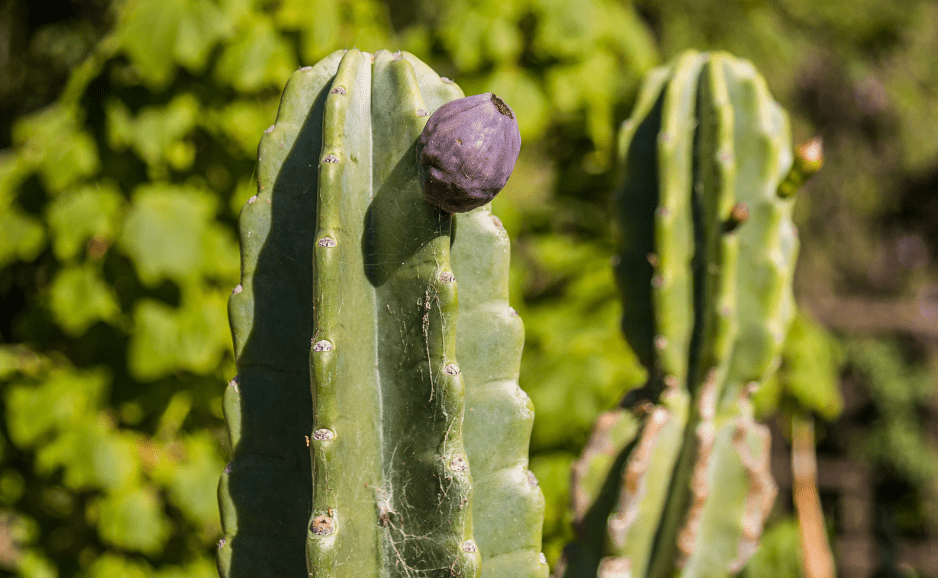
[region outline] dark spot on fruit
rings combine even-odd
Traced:
[[[513,113],[506,103],[496,95],[492,94],[491,99],[499,113],[508,117],[514,119]]]

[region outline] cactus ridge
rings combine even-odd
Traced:
[[[777,369],[782,342],[794,311],[791,283],[798,238],[791,220],[792,192],[818,163],[793,168],[787,114],[770,96],[764,82],[749,63],[723,53],[686,53],[648,76],[631,117],[620,130],[620,173],[616,199],[622,248],[615,270],[623,301],[623,333],[650,375],[646,393],[651,400],[635,438],[618,440],[619,470],[611,471],[618,499],[604,510],[609,515],[605,540],[581,536],[578,544],[568,550],[567,576],[595,576],[628,568],[631,576],[671,577],[677,570],[682,576],[720,577],[739,570],[752,552],[777,491],[769,473],[768,431],[753,420],[749,395]],[[588,448],[577,467],[586,471],[601,454]],[[598,495],[589,509],[601,505]]]
[[[416,177],[413,146],[427,119],[423,112],[441,103],[424,101],[420,83],[435,80],[418,76],[412,64],[401,55],[381,51],[372,56],[350,50],[339,65],[327,102],[319,170],[319,217],[317,237],[334,239],[335,245],[319,243],[315,249],[316,334],[310,357],[314,403],[313,428],[334,431],[333,439],[312,442],[314,488],[307,543],[308,569],[313,576],[429,576],[452,571],[455,575],[474,576],[479,563],[478,552],[463,547],[471,539],[471,481],[460,432],[464,408],[463,382],[455,358],[457,285],[452,276],[449,254],[450,218],[425,204]],[[451,99],[461,96],[456,85],[450,85]]]
[[[321,147],[321,122],[327,89],[343,52],[335,52],[315,66],[294,75],[286,87],[274,128],[262,136],[258,151],[257,192],[242,209],[239,224],[242,275],[239,287],[229,298],[229,314],[238,374],[225,391],[223,406],[228,427],[232,459],[218,483],[223,536],[217,555],[220,576],[283,576],[305,571],[305,534],[312,493],[310,457],[304,439],[311,427],[311,402],[307,364],[309,341],[313,333],[313,307],[310,298],[314,229],[308,225],[316,220],[316,167],[305,160],[318,157]],[[292,185],[297,182],[313,183],[310,193]]]
[[[468,212],[456,215],[451,253],[454,273],[460,282],[460,313],[457,325],[456,351],[466,386],[466,415],[464,423],[464,442],[473,473],[474,488],[473,529],[482,558],[482,578],[518,577],[545,578],[550,571],[540,552],[544,499],[533,473],[528,468],[528,448],[534,416],[532,401],[518,385],[524,333],[522,321],[508,303],[508,271],[510,254],[508,235],[486,205]]]

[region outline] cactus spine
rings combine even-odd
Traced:
[[[769,94],[764,81],[749,63],[724,54],[688,52],[648,76],[633,112],[620,131],[619,183],[616,202],[622,244],[615,271],[623,299],[623,333],[650,375],[647,385],[626,398],[625,407],[603,416],[574,470],[573,509],[579,540],[567,549],[565,576],[671,577],[677,569],[683,577],[720,577],[738,571],[753,552],[777,491],[769,471],[768,430],[753,420],[749,397],[775,370],[794,307],[791,282],[798,242],[791,216],[794,191],[820,164],[800,157],[794,167],[787,115]],[[589,527],[598,522],[605,531]]]
[[[516,384],[523,329],[507,305],[507,236],[496,228],[487,207],[454,217],[425,203],[418,179],[414,144],[433,110],[463,94],[460,89],[408,53],[340,51],[294,74],[285,90],[276,124],[261,138],[257,193],[241,214],[242,280],[229,305],[239,375],[226,392],[225,405],[233,457],[218,486],[225,537],[218,552],[221,576],[389,577],[394,576],[546,576],[546,566],[538,560],[543,502],[539,489],[528,481],[527,447],[533,413]],[[491,395],[500,395],[505,408],[486,408]]]

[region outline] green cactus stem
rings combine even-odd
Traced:
[[[791,218],[793,192],[819,165],[805,148],[794,170],[787,117],[751,64],[723,53],[686,53],[648,75],[632,116],[620,129],[620,173],[616,204],[621,235],[616,273],[623,300],[623,333],[650,375],[643,393],[649,400],[635,438],[606,442],[617,467],[609,470],[604,485],[615,489],[616,500],[609,506],[598,497],[588,508],[595,520],[605,514],[606,538],[581,534],[579,542],[568,550],[566,576],[611,576],[620,571],[635,577],[722,577],[739,570],[754,551],[777,490],[769,472],[769,436],[766,428],[753,420],[749,396],[776,371],[783,339],[794,312],[791,282],[798,242]],[[577,467],[587,470],[597,459],[597,451],[588,448]]]
[[[507,316],[507,237],[493,231],[487,208],[455,218],[424,202],[416,164],[415,143],[433,110],[463,95],[460,89],[408,53],[341,51],[294,74],[284,92],[276,124],[261,138],[257,194],[241,211],[242,284],[229,303],[239,376],[226,395],[226,415],[232,440],[232,461],[218,486],[225,537],[218,553],[221,576],[406,577],[502,575],[543,576],[547,569],[538,559],[543,501],[538,487],[514,488],[515,478],[528,480],[526,456],[532,411],[517,389],[517,368],[523,334],[519,320]],[[467,400],[486,396],[496,382],[516,397],[515,411],[497,415],[477,400],[480,423],[464,418]],[[502,510],[513,516],[479,534],[473,534],[473,516],[485,521]],[[484,464],[486,452],[502,441],[511,444],[500,455],[511,462]],[[497,531],[521,536],[504,553],[484,546],[501,543]],[[500,294],[473,297],[473,281],[505,288]],[[477,327],[501,323],[508,332],[478,336]],[[467,276],[468,295],[456,297],[461,276]],[[482,463],[477,481],[469,473],[473,458]],[[460,249],[460,236],[485,243]],[[463,434],[474,427],[481,437],[468,444]],[[490,498],[485,506],[477,505],[476,494]],[[457,319],[459,301],[468,320]],[[459,364],[457,351],[465,351],[466,364]],[[501,563],[517,570],[500,572]],[[483,353],[497,345],[499,353]]]

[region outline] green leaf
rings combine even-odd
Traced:
[[[121,15],[122,21],[118,27],[120,44],[143,79],[149,84],[157,88],[164,86],[173,78],[176,63],[181,64],[194,72],[201,71],[214,45],[232,33],[231,26],[225,12],[209,0],[140,0],[127,5]]]
[[[760,542],[758,549],[746,566],[746,577],[751,578],[801,578],[804,574],[802,556],[802,548],[798,524],[796,520],[788,518],[780,520],[767,529]]]
[[[616,288],[608,267],[608,261],[600,247],[573,243],[569,238],[545,237],[532,241],[530,249],[544,269],[539,272],[539,282],[566,284],[563,294],[554,299],[543,300],[521,312],[526,328],[525,354],[522,360],[522,385],[530,395],[538,411],[552,417],[548,420],[535,420],[531,443],[534,449],[565,447],[585,442],[597,414],[616,405],[624,392],[642,382],[644,373],[635,356],[621,337],[619,322],[621,308],[615,298]],[[571,383],[581,384],[576,388],[570,388]],[[570,275],[568,271],[577,271],[577,275]]]
[[[82,335],[97,321],[112,321],[120,312],[120,307],[113,291],[101,276],[99,267],[90,262],[61,268],[52,282],[50,290],[50,308],[57,323],[69,334],[76,337]]]
[[[125,550],[142,552],[148,554],[156,554],[162,549],[172,530],[171,524],[163,512],[164,507],[155,490],[151,487],[139,487],[105,496],[98,503],[98,533],[103,541]]]
[[[575,57],[588,53],[592,46],[598,28],[596,23],[601,23],[608,15],[608,7],[598,0],[586,0],[575,3],[566,2],[562,0],[538,0],[538,24],[534,37],[534,47],[538,54],[562,57]]]
[[[47,359],[39,355],[22,345],[18,344],[11,345],[0,345],[0,380],[5,379],[20,373],[30,376],[35,375],[44,370],[48,363]]]
[[[523,40],[521,32],[518,27],[504,18],[495,18],[489,22],[485,36],[485,50],[488,56],[495,62],[514,62],[520,54],[523,47]]]
[[[26,483],[21,473],[14,469],[10,468],[0,472],[0,503],[4,506],[9,506],[16,503],[22,496],[24,492]]]
[[[104,396],[110,380],[108,372],[102,369],[80,371],[65,369],[54,369],[40,382],[11,384],[5,394],[7,430],[13,443],[21,449],[30,448],[43,436],[49,432],[60,429],[68,429],[76,423],[94,416]]]
[[[257,151],[259,137],[272,123],[276,113],[278,101],[272,100],[260,103],[253,100],[236,100],[221,109],[211,111],[209,118],[210,128],[218,133],[223,139],[230,140],[238,153],[248,158],[255,156]]]
[[[30,549],[25,552],[18,562],[17,572],[19,577],[26,578],[58,578],[59,574],[57,569],[53,562],[35,550]]]
[[[152,568],[146,563],[126,558],[117,554],[111,552],[107,552],[95,559],[83,576],[86,578],[152,578],[153,574]]]
[[[213,560],[203,558],[194,561],[185,566],[179,567],[175,566],[165,567],[153,574],[153,578],[215,578],[219,575]]]
[[[269,86],[282,86],[290,75],[297,67],[295,59],[289,46],[276,30],[269,19],[265,17],[258,17],[245,24],[245,29],[239,30],[235,41],[226,47],[219,60],[216,69],[218,79],[241,92],[253,92]]]
[[[175,309],[163,303],[148,299],[139,299],[134,315],[134,330],[129,347],[129,369],[135,378],[145,381],[153,380],[178,370],[187,370],[204,374],[215,368],[230,346],[225,309],[227,295],[217,292],[204,292],[191,287],[184,291],[182,307]]]
[[[93,137],[82,128],[84,121],[83,115],[75,108],[58,104],[54,104],[17,122],[13,129],[13,141],[19,148],[19,153],[26,162],[37,169],[38,174],[50,193],[54,194],[62,191],[71,184],[95,174],[100,166],[97,146]]]
[[[183,443],[185,457],[178,462],[160,461],[152,474],[155,480],[168,491],[170,501],[180,509],[188,518],[202,527],[220,529],[219,515],[216,488],[219,474],[224,468],[225,464],[216,441],[205,432],[186,438]]]
[[[3,267],[15,261],[31,262],[38,256],[45,246],[45,230],[40,221],[36,218],[19,210],[13,206],[0,208],[0,267]]]
[[[30,165],[21,155],[15,153],[9,149],[0,151],[0,207],[6,207],[16,197],[18,188],[32,173],[33,168]]]
[[[285,0],[280,2],[275,17],[278,23],[284,28],[303,31],[302,48],[304,57],[312,61],[316,61],[339,44],[339,31],[341,24],[341,11],[337,8],[335,0]],[[317,14],[312,19],[309,14]]]
[[[213,2],[209,0],[195,0],[184,13],[178,25],[173,52],[177,62],[193,72],[200,72],[205,66],[208,57],[212,49],[219,41],[228,37],[232,32],[232,28],[223,11]]]
[[[126,215],[119,243],[122,249],[131,257],[142,282],[152,287],[166,278],[181,282],[197,278],[206,263],[210,264],[216,254],[206,255],[205,250],[212,240],[213,230],[210,224],[213,220],[216,206],[216,199],[206,192],[190,187],[179,187],[167,184],[146,184],[135,191],[131,208]]]
[[[106,112],[109,141],[115,149],[132,148],[151,169],[159,170],[166,164],[180,171],[191,166],[195,153],[194,145],[184,138],[195,126],[201,112],[198,100],[190,93],[182,93],[164,107],[146,107],[134,118],[122,102],[112,99],[106,104]]]
[[[114,240],[118,232],[124,206],[124,199],[116,187],[107,183],[99,183],[64,193],[53,201],[48,208],[47,219],[51,231],[53,253],[59,260],[67,260],[79,256],[87,240],[93,238],[109,243]]]
[[[137,441],[130,434],[116,431],[112,422],[102,413],[95,412],[82,416],[59,431],[57,436],[36,451],[36,473],[47,475],[62,469],[64,485],[72,489],[101,489],[116,490],[131,486],[140,476],[140,465],[137,459]]]
[[[446,18],[442,22],[440,38],[459,70],[464,71],[472,71],[481,67],[483,52],[482,48],[486,35],[488,20],[485,16],[461,3],[454,3]]]

